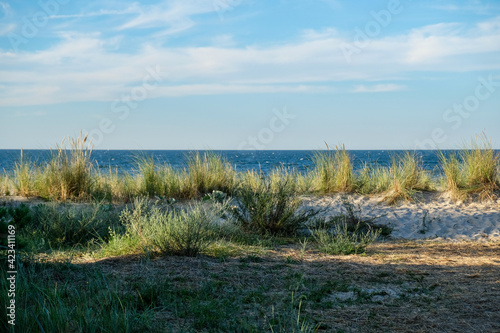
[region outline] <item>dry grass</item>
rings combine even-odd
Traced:
[[[355,178],[353,172],[351,159],[349,154],[346,150],[343,144],[341,148],[337,147],[335,152],[328,151],[315,153],[313,159],[315,166],[314,174],[315,176],[316,189],[320,192],[325,194],[339,192],[352,192],[355,187]]]
[[[134,293],[128,281],[133,281],[137,284],[145,284],[159,276],[169,281],[173,290],[196,290],[214,281],[224,286],[223,290],[244,296],[253,295],[254,301],[247,304],[238,304],[240,318],[260,318],[259,312],[268,313],[271,305],[286,302],[292,292],[303,300],[303,315],[320,326],[319,332],[495,332],[500,330],[500,245],[496,243],[468,243],[401,242],[397,243],[380,243],[370,246],[366,256],[329,256],[310,249],[303,252],[299,246],[281,246],[260,257],[248,260],[244,256],[221,261],[211,257],[185,258],[170,257],[152,260],[145,266],[140,258],[126,257],[105,259],[94,262],[80,259],[74,264],[97,266],[107,275],[119,281],[125,293]],[[172,309],[166,308],[155,315],[154,325],[168,325],[176,332],[192,325],[197,320],[192,316],[179,318]]]
[[[431,177],[424,171],[421,159],[414,153],[407,152],[400,156],[394,156],[392,160],[392,166],[390,170],[393,180],[387,194],[383,200],[389,204],[394,204],[401,200],[409,201],[413,201],[413,196],[416,192],[430,189]]]
[[[442,152],[439,156],[446,180],[446,190],[448,190],[454,200],[466,200],[476,195],[480,200],[490,199],[494,199],[494,191],[499,189],[499,178],[500,157],[492,148],[491,143],[483,132],[481,136],[476,135],[458,154],[453,153],[447,157]]]

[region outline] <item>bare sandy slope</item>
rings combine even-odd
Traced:
[[[397,205],[391,206],[381,202],[383,197],[379,196],[373,197],[354,195],[347,196],[361,212],[361,216],[365,218],[380,217],[374,222],[389,226],[394,229],[392,235],[395,238],[413,239],[462,240],[489,241],[500,241],[500,200],[486,202],[456,203],[452,202],[447,194],[423,194],[413,202],[403,202]],[[320,197],[305,197],[307,207],[326,208],[325,216],[334,216],[340,213],[342,205],[342,199],[340,195]]]

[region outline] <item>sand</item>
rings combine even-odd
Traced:
[[[451,200],[447,194],[439,193],[430,193],[419,196],[414,202],[402,202],[397,205],[390,206],[382,202],[383,196],[376,196],[372,197],[356,195],[346,195],[360,212],[360,216],[367,219],[377,217],[375,223],[390,226],[393,230],[391,237],[395,239],[429,239],[458,241],[462,240],[481,241],[500,241],[500,199],[486,202],[456,203]],[[305,197],[305,207],[325,208],[324,217],[330,217],[340,214],[342,207],[342,195],[337,195],[321,197]]]

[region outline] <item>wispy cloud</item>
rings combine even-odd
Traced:
[[[142,6],[137,10],[138,15],[118,28],[120,30],[135,28],[149,28],[153,27],[166,28],[170,30],[174,27],[187,29],[195,24],[191,19],[191,16],[205,13],[214,12],[217,10],[211,1],[197,0],[174,0],[172,1],[164,2],[156,5]]]
[[[433,9],[455,12],[459,11],[466,12],[473,12],[479,14],[486,14],[500,10],[500,5],[484,4],[478,1],[470,1],[466,3],[458,5],[453,3],[445,4],[435,4],[430,7]]]
[[[75,14],[53,15],[50,16],[51,19],[56,19],[79,18],[93,17],[104,16],[115,16],[120,15],[133,14],[139,12],[139,6],[135,3],[122,10],[110,10],[102,9],[98,11],[83,13]]]
[[[352,92],[357,93],[368,93],[387,92],[398,91],[406,89],[406,86],[402,85],[394,84],[378,84],[376,85],[357,85]]]
[[[111,36],[100,32],[59,31],[56,35],[59,39],[49,49],[14,54],[0,51],[0,106],[48,104],[79,101],[113,101],[135,85],[141,85],[147,66],[159,66],[165,74],[165,81],[149,97],[209,94],[270,92],[333,92],[332,86],[346,81],[352,92],[385,92],[405,89],[405,82],[396,82],[395,77],[406,77],[413,72],[456,72],[500,69],[500,60],[493,55],[500,53],[500,17],[480,22],[473,26],[460,23],[442,23],[420,27],[400,34],[376,38],[356,56],[352,64],[347,64],[339,45],[349,41],[335,29],[304,30],[295,36],[295,40],[284,44],[241,45],[235,42],[236,34],[218,34],[208,38],[209,46],[173,46],[153,42],[146,38],[132,48],[124,48],[128,41],[125,34],[128,30],[157,27],[151,34],[171,33],[184,30],[195,24],[192,17],[215,10],[209,1],[196,0],[184,1],[176,0],[148,6],[131,5],[114,14],[131,14],[114,21],[119,32]],[[113,15],[104,10],[80,15]],[[374,85],[366,85],[367,81],[373,81]]]

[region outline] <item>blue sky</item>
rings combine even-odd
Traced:
[[[94,1],[44,0],[38,1],[0,0],[0,149],[34,148],[41,149],[52,147],[66,136],[77,136],[81,130],[91,133],[96,149],[322,149],[326,140],[331,146],[345,142],[347,149],[382,149],[457,148],[476,133],[486,132],[496,148],[500,148],[500,2],[474,0],[456,1],[396,0],[374,1],[310,0],[246,0]]]

